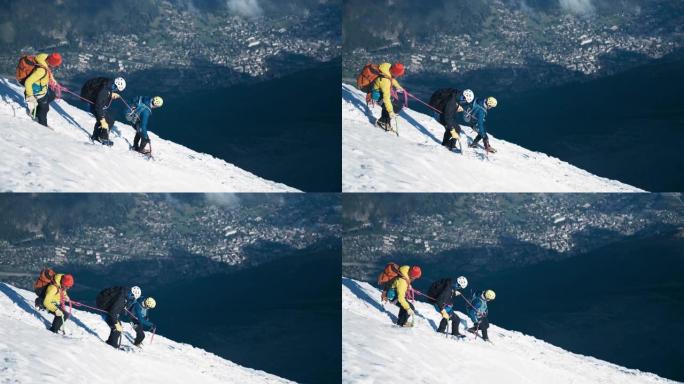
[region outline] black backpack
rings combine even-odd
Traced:
[[[443,88],[439,89],[433,93],[429,101],[429,105],[443,112],[446,105],[448,99],[453,95],[458,94],[459,90],[452,88]]]
[[[443,278],[432,283],[427,293],[429,302],[433,304],[444,304],[438,301],[446,301],[442,296],[445,290],[450,290],[452,285],[452,278]]]
[[[98,93],[102,88],[106,86],[113,81],[109,78],[103,77],[98,77],[89,80],[84,84],[81,90],[80,96],[85,99],[94,103]]]
[[[103,310],[109,310],[116,299],[121,295],[123,290],[125,293],[126,287],[111,287],[103,290],[97,295],[96,300],[96,307]]]

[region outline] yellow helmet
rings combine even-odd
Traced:
[[[163,100],[160,96],[156,96],[152,98],[152,102],[151,103],[153,107],[161,107],[163,104]]]
[[[496,295],[494,291],[492,290],[486,290],[483,295],[484,297],[487,301],[491,301],[495,299]]]
[[[152,309],[156,307],[156,301],[155,299],[151,297],[147,297],[144,301],[143,303],[146,308]]]
[[[496,107],[498,103],[496,99],[496,98],[489,96],[491,97],[487,97],[486,102],[487,107],[492,108]]]

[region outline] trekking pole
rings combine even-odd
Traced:
[[[156,333],[156,326],[155,326],[152,331],[152,336],[150,340],[150,344],[152,344],[154,339],[154,337]]]

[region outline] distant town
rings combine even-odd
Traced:
[[[470,209],[467,215],[459,207],[450,213],[447,208],[443,214],[420,215],[415,214],[401,218],[369,220],[344,229],[343,258],[346,271],[353,275],[363,272],[365,268],[358,268],[401,255],[428,260],[443,256],[447,252],[463,252],[464,259],[453,259],[457,263],[464,264],[475,262],[482,264],[495,260],[501,265],[535,262],[550,258],[569,257],[609,243],[612,239],[631,236],[648,229],[667,226],[679,227],[684,235],[684,217],[681,210],[649,209],[636,213],[625,210],[611,212],[603,208],[604,202],[598,201],[593,203],[571,199],[557,199],[552,204],[541,197],[529,197],[525,203],[513,208],[503,208],[498,205],[496,196],[478,196],[478,204]]]
[[[215,87],[234,84],[245,80],[277,77],[303,69],[306,63],[290,62],[279,66],[269,65],[269,59],[285,55],[298,55],[309,59],[314,62],[326,62],[341,55],[341,37],[339,33],[339,12],[331,7],[322,7],[304,16],[283,16],[276,19],[263,16],[251,19],[234,16],[225,11],[209,20],[202,20],[164,0],[159,4],[164,21],[147,33],[119,35],[111,33],[103,33],[66,39],[50,47],[25,47],[19,52],[1,52],[0,65],[5,73],[12,73],[20,54],[56,50],[62,53],[64,60],[56,75],[62,79],[70,79],[84,73],[123,74],[141,71],[174,69],[191,71],[195,87],[210,85]],[[221,76],[214,75],[222,69]]]
[[[0,239],[0,271],[34,273],[44,267],[67,264],[104,267],[115,263],[132,260],[155,260],[172,258],[179,253],[192,255],[235,267],[255,265],[279,257],[283,251],[301,250],[331,238],[339,238],[340,226],[333,217],[312,212],[312,217],[301,217],[305,210],[291,208],[281,208],[275,203],[267,203],[248,209],[226,209],[221,206],[209,205],[180,213],[171,208],[169,204],[144,200],[136,208],[135,220],[104,226],[76,226],[72,228],[46,231],[41,229],[22,239]],[[249,258],[256,252],[259,258]]]
[[[546,70],[540,66],[558,66],[572,73],[590,76],[610,74],[629,67],[631,63],[620,56],[612,57],[615,53],[630,53],[652,59],[660,58],[681,47],[684,30],[684,25],[677,30],[659,31],[653,23],[635,16],[621,15],[621,18],[585,18],[562,13],[542,24],[532,23],[524,10],[508,8],[501,0],[490,2],[496,16],[477,31],[476,35],[441,33],[394,43],[386,47],[371,51],[358,47],[344,54],[343,65],[346,76],[352,76],[368,62],[391,61],[402,61],[411,75],[424,73],[463,76],[473,71],[485,68],[499,68],[515,72],[515,68],[540,68],[540,73],[536,80],[538,84],[561,83],[568,79],[556,78],[557,70],[550,75],[555,78],[549,78]]]

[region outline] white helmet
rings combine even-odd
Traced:
[[[142,291],[141,293],[141,288],[137,286],[133,286],[130,291],[134,298],[136,299],[140,298]]]
[[[122,77],[118,77],[114,79],[114,84],[119,92],[123,92],[126,87],[126,81]]]
[[[468,282],[467,278],[463,276],[459,276],[457,279],[457,284],[461,289],[465,289],[467,287],[468,283]]]
[[[486,98],[486,106],[489,108],[495,108],[498,104],[497,99],[491,96]]]
[[[465,99],[467,103],[472,103],[474,99],[474,94],[472,90],[468,89],[465,89],[462,94]]]

